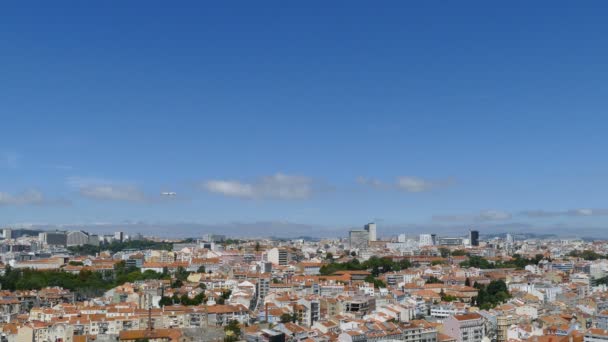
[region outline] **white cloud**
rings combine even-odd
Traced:
[[[0,151],[0,167],[9,168],[17,168],[19,165],[19,161],[20,157],[17,153],[10,151]]]
[[[289,175],[278,173],[277,174],[263,177],[251,182],[244,182],[236,180],[212,180],[206,181],[202,184],[202,188],[207,191],[231,197],[236,197],[250,199],[282,199],[289,200],[310,198],[313,194],[315,185],[313,180],[310,177]]]
[[[486,221],[507,220],[512,218],[511,214],[507,212],[496,210],[488,210],[480,212],[479,217],[480,220]]]
[[[100,179],[92,178],[70,177],[67,181],[68,185],[78,190],[79,194],[84,197],[101,200],[127,201],[136,202],[146,201],[146,196],[144,192],[136,186],[129,184],[118,183]]]
[[[512,218],[511,214],[507,212],[496,210],[483,210],[476,214],[450,215],[437,215],[432,217],[432,220],[436,221],[453,222],[476,222],[499,221],[503,221],[508,220]]]
[[[430,190],[436,187],[439,184],[437,183],[419,178],[407,176],[398,177],[396,183],[398,188],[404,190],[408,192],[422,192]]]
[[[388,190],[392,189],[414,193],[421,192],[426,192],[438,188],[448,186],[453,182],[450,180],[431,180],[410,176],[401,176],[391,183],[387,183],[377,179],[362,177],[357,177],[357,183],[377,189],[381,189]]]
[[[36,190],[28,190],[21,193],[14,195],[4,192],[0,192],[0,205],[18,205],[39,204],[44,201],[43,194]]]
[[[31,189],[14,195],[6,192],[0,192],[0,206],[16,205],[39,205],[55,203],[59,203],[59,201],[50,201],[46,200],[43,194],[37,190]]]
[[[521,212],[521,215],[531,218],[556,217],[571,216],[569,217],[592,216],[608,216],[608,209],[604,208],[595,209],[587,208],[580,208],[578,209],[573,209],[557,211],[537,210],[530,210]]]
[[[383,189],[387,188],[387,184],[386,184],[379,180],[371,178],[367,178],[361,176],[357,178],[357,183],[379,189]]]

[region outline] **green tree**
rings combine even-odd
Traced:
[[[446,294],[443,289],[442,289],[440,293],[441,299],[442,301],[447,302],[452,302],[457,300],[457,297],[450,295]]]
[[[377,288],[385,288],[387,287],[386,283],[382,281],[383,280],[377,278],[372,275],[368,275],[365,279],[366,282],[371,283]]]
[[[184,281],[187,279],[190,274],[184,267],[180,266],[179,266],[176,271],[175,274],[175,278],[179,280]]]
[[[461,268],[462,267],[473,267],[483,269],[491,269],[495,268],[495,265],[491,263],[487,260],[481,257],[477,256],[470,256],[468,260],[460,263]]]
[[[444,282],[436,277],[432,276],[430,276],[426,281],[425,283],[428,284],[443,284]]]
[[[503,303],[511,297],[508,291],[508,288],[506,284],[503,280],[493,280],[486,286],[479,284],[475,284],[478,289],[478,295],[475,301],[478,307],[485,310],[493,308],[498,305]]]
[[[295,322],[294,319],[294,315],[287,313],[285,313],[280,316],[280,322],[283,323]]]
[[[239,322],[235,320],[231,320],[231,322],[230,320],[225,328],[224,328],[226,335],[225,341],[233,342],[234,341],[238,341],[238,338],[239,340],[241,334],[241,330]]]

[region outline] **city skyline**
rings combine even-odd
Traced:
[[[242,3],[237,7],[191,3],[169,8],[148,4],[72,6],[4,4],[0,35],[6,43],[0,68],[4,82],[2,102],[3,133],[0,144],[0,226],[127,228],[136,231],[170,232],[190,237],[206,229],[225,229],[236,232],[307,231],[317,236],[343,234],[365,222],[377,221],[381,230],[395,233],[478,229],[484,233],[534,232],[607,238],[608,208],[606,201],[608,165],[601,157],[605,143],[606,67],[604,4],[573,8],[548,3],[496,5],[484,3],[430,5],[393,3],[383,8],[362,4],[287,7],[270,2],[265,5]]]

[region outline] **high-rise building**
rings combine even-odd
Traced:
[[[397,241],[400,243],[406,242],[406,235],[404,234],[399,234],[398,237]]]
[[[434,234],[420,234],[419,239],[419,246],[423,247],[424,246],[433,246],[437,244],[436,237],[436,235]]]
[[[124,240],[124,233],[119,231],[114,233],[114,240],[118,241],[119,242],[123,242]]]
[[[9,228],[5,228],[3,229],[2,230],[2,237],[7,240],[12,238],[12,230]]]
[[[365,225],[364,228],[368,233],[368,240],[371,241],[377,241],[376,228],[376,224],[372,222]]]
[[[506,342],[508,339],[508,330],[510,326],[517,323],[517,317],[512,315],[500,315],[496,317],[497,323],[497,331],[496,342]]]
[[[46,231],[48,232],[43,232],[39,233],[39,241],[47,245],[66,246],[67,242],[67,235],[65,231]]]
[[[100,238],[99,236],[94,234],[90,234],[89,237],[88,244],[91,245],[95,246],[99,246],[100,242]]]
[[[507,235],[506,233],[506,243],[511,244],[515,243],[514,242],[514,239],[512,235],[508,233]]]
[[[289,261],[289,254],[288,250],[281,248],[282,249],[276,248],[272,248],[274,249],[270,249],[267,253],[267,261],[273,263],[271,264],[280,265],[287,265]]]
[[[86,233],[82,231],[71,231],[67,233],[67,243],[66,241],[67,246],[81,246],[89,243],[89,235]]]
[[[470,230],[469,233],[469,237],[470,245],[473,246],[479,246],[479,231],[475,230]]]

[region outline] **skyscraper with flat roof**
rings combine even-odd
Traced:
[[[436,235],[434,234],[420,234],[419,239],[419,246],[432,246],[437,244],[436,237]]]
[[[470,245],[473,246],[479,246],[479,231],[475,230],[470,230],[469,233],[469,237]]]
[[[369,233],[368,236],[369,241],[377,241],[376,228],[376,224],[372,222],[373,223],[369,223],[364,226],[364,229]]]

